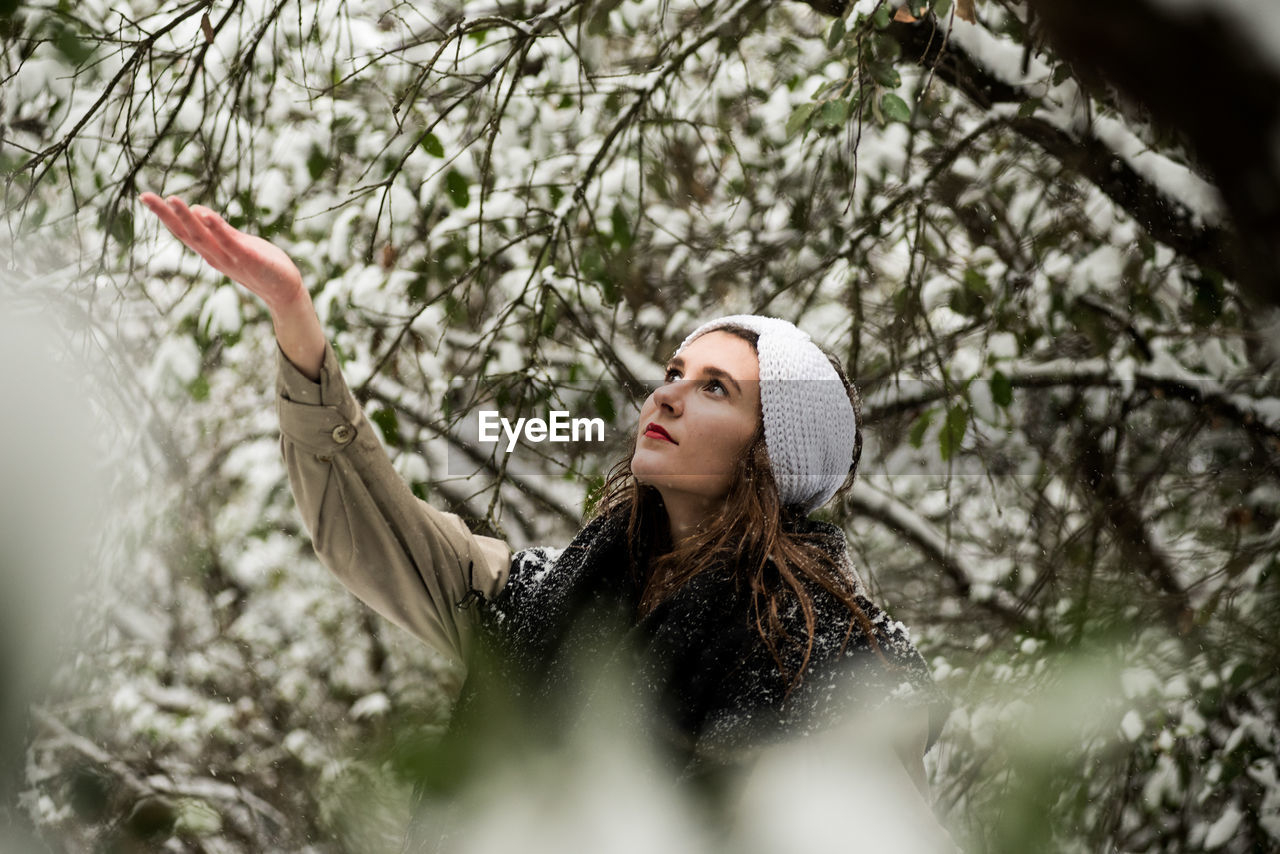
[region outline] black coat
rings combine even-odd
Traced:
[[[484,663],[473,674],[455,720],[466,717],[474,687],[494,678],[517,699],[534,705],[526,714],[552,718],[591,697],[591,678],[584,678],[584,662],[621,666],[637,695],[648,700],[656,715],[636,723],[652,727],[690,770],[732,762],[737,752],[835,723],[844,715],[892,703],[930,708],[929,749],[945,718],[947,705],[904,627],[861,594],[857,601],[873,625],[880,656],[856,623],[846,644],[850,613],[836,598],[820,588],[813,591],[816,621],[814,643],[804,678],[788,696],[789,680],[779,669],[751,620],[751,596],[725,569],[702,572],[643,619],[636,619],[640,594],[625,551],[625,513],[591,519],[564,550],[532,548],[514,554],[509,582],[491,602],[478,597]],[[828,523],[804,519],[798,531],[817,535],[819,545],[850,568],[843,531]],[[806,637],[799,606],[783,617],[789,635]],[[795,673],[804,649],[794,644],[783,649],[788,670]]]

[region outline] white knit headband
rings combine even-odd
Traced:
[[[858,425],[854,409],[835,369],[809,336],[790,322],[777,318],[749,315],[731,315],[706,322],[693,331],[676,350],[677,356],[701,334],[726,326],[740,326],[758,334],[757,351],[760,375],[760,390],[766,447],[783,505],[801,505],[807,514],[826,503],[843,483],[852,462]]]

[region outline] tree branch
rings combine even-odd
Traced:
[[[1245,280],[1256,265],[1246,254],[1235,232],[1225,227],[1199,222],[1194,213],[1175,203],[1162,189],[1142,175],[1097,136],[1072,134],[1037,116],[1021,116],[1010,121],[1010,128],[1060,162],[1065,168],[1093,184],[1155,238],[1193,262],[1235,280]],[[904,57],[910,58],[959,91],[981,109],[990,109],[999,104],[1022,105],[1036,100],[1025,88],[1000,78],[951,37],[951,33],[931,15],[914,23],[896,21],[886,30],[900,45]],[[847,4],[838,0],[799,0],[825,15],[842,15]],[[1112,5],[1089,16],[1072,5],[1069,15],[1092,34],[1092,19],[1107,19]],[[1252,296],[1261,303],[1280,306],[1280,300],[1272,289],[1251,288]],[[1130,41],[1150,39],[1143,28],[1129,34]],[[1157,82],[1169,93],[1182,91],[1162,77]],[[1279,256],[1268,270],[1272,281],[1280,264]],[[1233,140],[1236,135],[1215,130],[1219,139]],[[1184,63],[1189,74],[1201,63]],[[1042,0],[1037,5],[1052,5],[1053,0]],[[1271,228],[1271,236],[1280,231],[1279,226]]]
[[[1006,367],[1004,371],[1014,388],[1097,387],[1124,389],[1130,381],[1133,387],[1160,397],[1181,400],[1206,410],[1209,414],[1226,420],[1280,449],[1280,424],[1270,423],[1263,411],[1250,405],[1252,401],[1243,395],[1234,394],[1212,379],[1165,375],[1146,367],[1135,369],[1131,378],[1120,376],[1113,365],[1101,359],[1087,360],[1060,360],[1049,363]],[[946,389],[921,385],[907,392],[893,395],[869,393],[863,415],[866,424],[873,424],[937,402],[946,396]]]
[[[1140,570],[1163,596],[1159,601],[1171,629],[1181,636],[1190,632],[1194,615],[1188,594],[1178,578],[1168,554],[1156,546],[1136,501],[1122,490],[1116,472],[1115,455],[1104,450],[1094,434],[1082,430],[1078,436],[1080,479],[1098,505],[1126,565]]]
[[[1256,303],[1280,306],[1276,285],[1280,273],[1280,175],[1280,162],[1274,155],[1274,132],[1280,117],[1280,70],[1260,57],[1239,27],[1254,25],[1209,4],[1198,4],[1194,10],[1141,0],[1117,4],[1108,0],[1029,0],[1040,24],[1056,50],[1071,62],[1073,72],[1095,87],[1111,86],[1137,102],[1160,125],[1177,131],[1187,142],[1224,196],[1235,230],[1227,244],[1231,265],[1217,268],[1239,280]]]
[[[973,598],[973,580],[978,574],[956,555],[945,537],[940,534],[932,524],[901,502],[874,490],[859,481],[841,499],[854,512],[878,522],[917,547],[949,580],[956,594],[965,600],[972,601],[997,616],[1009,626],[1018,627],[1025,625],[1026,619],[1017,601],[1004,590],[993,588],[990,596],[985,598]]]

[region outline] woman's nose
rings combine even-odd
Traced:
[[[682,411],[683,401],[683,391],[684,381],[678,381],[665,383],[657,388],[653,394],[654,401],[659,408],[677,414]]]

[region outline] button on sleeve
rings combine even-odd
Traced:
[[[282,436],[302,449],[327,460],[351,446],[358,433],[356,425],[362,417],[358,406],[347,392],[331,345],[327,344],[319,382],[312,381],[299,372],[277,347],[278,387],[277,408]]]

